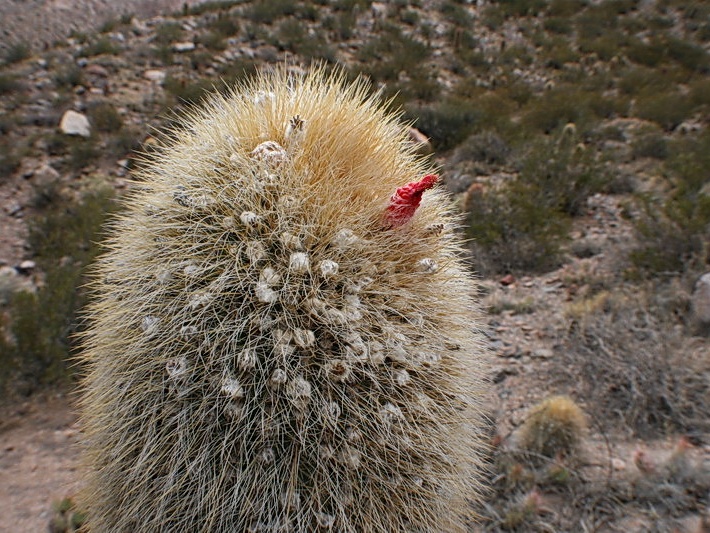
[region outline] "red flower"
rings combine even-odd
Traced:
[[[424,192],[434,186],[438,179],[438,175],[427,175],[417,182],[411,182],[404,186],[397,189],[390,199],[385,215],[385,226],[388,228],[395,228],[403,225],[411,219],[419,205]]]

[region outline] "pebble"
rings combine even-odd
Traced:
[[[531,352],[530,357],[536,359],[550,359],[554,357],[554,354],[553,350],[546,348],[539,348]]]
[[[146,70],[143,74],[144,78],[150,81],[158,83],[162,83],[165,79],[166,75],[165,71],[161,70],[153,69],[149,69],[151,70]]]
[[[189,41],[187,42],[177,42],[172,44],[172,49],[174,52],[181,53],[189,52],[195,50],[196,46],[194,42]]]

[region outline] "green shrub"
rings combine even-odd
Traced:
[[[506,163],[511,152],[509,144],[499,135],[495,131],[488,130],[475,134],[469,137],[457,147],[453,159],[456,162],[470,161],[475,162],[479,162],[492,165],[502,165]]]
[[[273,43],[283,50],[289,50],[299,55],[308,60],[320,59],[332,62],[335,61],[335,54],[326,41],[323,36],[317,33],[313,34],[309,33],[301,21],[293,18],[290,18],[285,20],[280,24]]]
[[[405,10],[400,15],[400,20],[405,24],[416,27],[420,21],[420,16],[418,12],[414,10]]]
[[[169,65],[173,63],[173,54],[172,47],[168,44],[163,44],[165,45],[160,45],[153,48],[152,52],[156,59],[157,59],[164,65]]]
[[[589,120],[591,112],[589,108],[585,103],[586,95],[575,89],[568,87],[561,87],[549,91],[536,98],[532,99],[528,105],[528,111],[523,117],[522,122],[525,126],[545,133],[549,133],[569,123],[580,125]]]
[[[399,27],[390,26],[381,34],[369,40],[359,51],[357,57],[364,65],[363,70],[369,74],[377,81],[388,81],[397,80],[399,73],[403,71],[407,72],[416,71],[429,56],[430,50],[427,45],[409,36],[404,35]]]
[[[570,17],[582,11],[587,4],[587,0],[550,0],[548,10],[548,15],[552,17]]]
[[[98,147],[95,138],[91,137],[89,138],[76,138],[72,139],[71,148],[70,146],[68,164],[70,169],[77,171],[82,169],[99,159],[102,154]]]
[[[174,77],[168,74],[164,82],[164,88],[166,92],[170,94],[176,99],[178,103],[185,104],[200,104],[214,87],[214,82],[209,79],[201,79],[194,82],[188,79]]]
[[[372,1],[370,0],[333,0],[331,3],[332,8],[336,11],[353,11],[357,10],[361,12],[366,10],[370,8]]]
[[[197,16],[202,15],[208,12],[219,11],[225,11],[243,2],[240,0],[209,0],[190,6],[184,3],[182,14],[186,16]]]
[[[439,103],[425,106],[407,106],[406,119],[415,121],[415,125],[430,138],[435,150],[440,151],[445,151],[453,148],[466,138],[474,129],[483,116],[483,112],[470,102],[456,99],[448,98]]]
[[[561,69],[568,63],[574,63],[580,60],[580,55],[569,46],[569,42],[565,39],[555,39],[550,43],[550,47],[545,52],[545,62],[546,66],[555,69]]]
[[[139,130],[131,128],[122,128],[116,135],[112,136],[108,144],[109,151],[118,159],[128,155],[139,150],[141,142],[142,134]]]
[[[0,145],[0,179],[5,180],[19,168],[21,161],[20,155],[16,152],[11,144],[3,141]]]
[[[478,264],[484,273],[499,273],[509,271],[543,271],[558,267],[561,261],[560,247],[566,240],[572,217],[582,213],[589,196],[606,190],[612,182],[612,176],[598,160],[597,154],[589,148],[580,146],[578,137],[571,126],[554,138],[539,139],[525,146],[523,153],[519,155],[518,176],[502,184],[469,191],[465,207],[467,214],[467,234],[473,241]]]
[[[578,39],[578,45],[579,51],[585,54],[596,54],[598,58],[604,61],[608,61],[621,54],[628,39],[626,35],[620,31],[614,30],[597,37],[586,39]]]
[[[670,37],[665,40],[665,49],[669,58],[688,70],[707,73],[710,66],[710,57],[704,48],[693,43],[673,37]]]
[[[597,11],[591,10],[586,10],[575,18],[575,24],[579,41],[590,41],[602,37],[611,29],[615,29],[618,25],[618,21],[615,16],[610,20],[602,14]]]
[[[690,99],[694,106],[710,106],[710,79],[706,78],[702,78],[694,81],[690,85]]]
[[[18,81],[16,76],[8,74],[0,74],[0,95],[5,95],[13,93],[18,91],[22,89],[22,84]]]
[[[10,64],[17,63],[23,61],[31,56],[31,48],[27,43],[23,42],[19,42],[13,44],[8,47],[4,54],[3,58],[6,64]]]
[[[202,34],[198,37],[197,42],[202,45],[209,50],[214,51],[221,51],[226,49],[227,45],[223,36],[219,33],[210,31]]]
[[[604,192],[612,180],[612,176],[598,160],[596,152],[590,147],[580,144],[580,139],[574,128],[565,128],[558,137],[538,139],[530,144],[519,165],[519,180],[541,192],[544,197],[543,202],[552,209],[556,210],[565,215],[576,216],[582,214],[588,197],[600,192]]]
[[[653,93],[649,92],[638,97],[636,101],[635,115],[640,118],[655,122],[666,130],[672,130],[689,117],[692,112],[692,103],[686,95],[674,92],[663,94]]]
[[[97,102],[92,104],[88,108],[88,114],[92,124],[98,131],[112,133],[120,130],[123,125],[123,119],[114,106],[109,102]]]
[[[439,12],[450,22],[456,26],[469,27],[472,25],[473,21],[470,13],[465,7],[450,0],[443,0],[439,5]]]
[[[117,46],[107,37],[103,37],[82,48],[79,55],[88,57],[100,55],[118,55],[122,50]]]
[[[491,188],[480,191],[469,192],[466,204],[466,235],[472,242],[476,267],[481,274],[488,275],[513,271],[543,271],[556,268],[560,265],[560,245],[564,242],[569,226],[569,220],[557,211],[540,202],[545,193],[528,184],[517,180],[498,188]]]
[[[88,34],[75,30],[71,30],[69,34],[69,37],[74,40],[77,44],[85,44],[88,42],[89,38]]]
[[[83,72],[82,69],[75,64],[72,63],[61,68],[57,71],[54,77],[54,80],[58,88],[70,89],[76,86],[84,84]]]
[[[654,131],[643,134],[635,139],[632,144],[632,153],[635,158],[652,158],[661,160],[665,160],[669,155],[668,143],[662,132]]]
[[[16,387],[18,381],[31,390],[41,384],[64,380],[71,374],[71,367],[67,360],[73,351],[72,336],[77,328],[77,313],[84,302],[84,294],[81,288],[85,266],[92,261],[97,252],[96,242],[100,229],[108,213],[113,210],[112,192],[109,188],[87,194],[79,203],[55,202],[47,213],[32,220],[29,241],[39,268],[45,275],[45,284],[34,293],[22,292],[14,294],[8,306],[10,320],[7,325],[10,343],[0,334],[0,360],[4,369],[2,385]]]
[[[505,17],[536,16],[545,9],[547,3],[546,0],[495,0],[493,3],[497,4]]]
[[[240,27],[237,18],[227,14],[220,13],[217,19],[210,22],[207,26],[211,31],[222,37],[228,37],[236,35],[239,33]]]
[[[674,82],[672,78],[662,72],[658,69],[652,69],[644,67],[632,67],[621,74],[617,82],[618,89],[625,95],[636,96],[640,94],[653,93],[659,94],[667,91],[673,88]]]
[[[535,58],[533,54],[529,48],[522,44],[516,44],[511,46],[506,47],[504,51],[498,56],[498,62],[503,65],[532,65]]]
[[[245,17],[255,23],[262,24],[271,24],[275,21],[280,18],[294,15],[297,10],[297,4],[295,0],[255,0],[249,7],[245,8],[243,13]]]
[[[665,47],[660,41],[656,40],[646,43],[637,39],[633,39],[626,50],[627,57],[632,61],[638,64],[648,67],[655,67],[659,65],[663,59],[665,54]]]
[[[566,16],[552,16],[550,17],[546,17],[543,21],[543,27],[546,31],[557,34],[568,35],[572,33],[573,27],[570,18]]]
[[[710,260],[710,196],[704,188],[707,184],[707,170],[710,166],[710,135],[705,133],[701,138],[677,141],[670,146],[669,151],[672,155],[665,164],[673,189],[670,195],[664,200],[649,198],[644,199],[642,214],[636,223],[639,245],[630,256],[633,266],[644,275],[656,276],[704,269]]]
[[[488,4],[483,8],[482,17],[483,24],[489,29],[494,31],[500,28],[505,20],[505,17],[503,12],[497,4]]]
[[[180,41],[183,37],[184,31],[181,25],[175,22],[166,22],[161,24],[156,28],[155,33],[154,42],[158,44],[167,45],[173,42]]]

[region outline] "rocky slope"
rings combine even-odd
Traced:
[[[190,103],[198,103],[207,88],[223,89],[258,67],[279,61],[339,63],[352,76],[363,73],[430,138],[447,187],[459,198],[474,267],[482,273],[492,355],[492,493],[477,531],[704,531],[710,485],[710,348],[707,335],[710,309],[701,275],[708,271],[710,114],[710,10],[701,2],[610,0],[599,2],[568,0],[471,3],[427,0],[386,3],[351,0],[308,2],[211,2],[177,16],[153,16],[135,9],[111,13],[91,30],[81,20],[98,21],[103,4],[96,2],[67,18],[65,27],[47,15],[48,27],[78,30],[71,37],[52,34],[48,49],[7,47],[0,77],[0,298],[2,307],[0,359],[12,373],[14,396],[66,381],[67,332],[75,329],[75,286],[58,280],[81,280],[81,270],[94,252],[95,228],[108,204],[103,197],[127,189],[140,145],[147,152]],[[37,468],[51,473],[53,466],[30,441],[52,442],[52,419],[27,425],[26,408],[8,406],[0,462],[8,474],[23,480],[25,501],[12,501],[7,522],[32,531],[46,526],[49,493],[38,490]],[[586,413],[588,429],[580,452],[535,461],[521,446],[519,431],[536,403],[553,394],[570,394]],[[15,2],[2,2],[0,16],[7,31],[42,26]],[[75,458],[62,445],[50,447],[62,472]],[[68,441],[79,438],[64,410],[56,419]],[[2,40],[6,43],[32,42],[38,31]],[[59,2],[42,4],[44,13],[64,13]],[[53,499],[71,493],[57,484]]]

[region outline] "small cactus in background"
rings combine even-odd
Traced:
[[[185,124],[140,173],[135,192],[125,201],[126,211],[113,223],[107,251],[97,265],[82,359],[87,368],[81,401],[88,471],[84,502],[91,531],[385,531],[452,532],[465,530],[470,499],[477,496],[483,436],[480,421],[484,349],[478,332],[475,284],[459,257],[460,242],[450,200],[436,186],[434,170],[407,145],[407,128],[382,109],[363,84],[346,85],[341,77],[317,70],[301,75],[279,68],[192,112]]]
[[[553,396],[536,405],[518,432],[518,441],[521,449],[550,458],[573,458],[577,453],[586,429],[585,415],[579,406],[568,396]]]
[[[53,508],[48,529],[50,533],[71,533],[80,530],[86,521],[85,513],[77,509],[73,498],[62,498],[64,499],[53,502]]]

